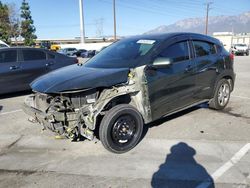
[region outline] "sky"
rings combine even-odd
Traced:
[[[250,0],[170,0],[116,0],[117,33],[118,36],[125,36],[141,34],[162,25],[168,25],[180,20],[187,18],[201,17],[205,17],[206,11],[206,2],[212,2],[209,14],[211,16],[224,15],[237,15],[250,10]],[[44,39],[50,38],[54,39],[63,38],[73,38],[81,36],[80,35],[79,0],[26,0],[29,4],[31,9],[31,13],[36,29],[36,35],[40,38]],[[113,0],[83,0],[84,13],[85,37],[105,36],[109,36],[113,35],[113,9],[112,4]],[[22,0],[0,0],[3,3],[15,4],[17,10],[20,8]]]

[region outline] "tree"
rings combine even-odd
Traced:
[[[10,34],[13,39],[15,39],[15,40],[17,44],[17,39],[20,35],[21,31],[20,30],[20,16],[16,7],[15,4],[8,4],[9,13],[10,27]]]
[[[0,2],[0,39],[7,43],[10,43],[10,39],[11,37],[10,35],[11,29],[9,15],[9,11],[8,6],[4,4],[3,5],[1,1]]]
[[[34,45],[35,42],[33,41],[38,37],[35,34],[36,28],[35,30],[34,21],[32,19],[29,3],[25,1],[27,0],[23,0],[21,7],[21,19],[22,17],[21,24],[21,35],[24,39],[24,45],[29,46]]]

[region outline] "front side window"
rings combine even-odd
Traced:
[[[189,56],[188,45],[187,41],[182,41],[184,42],[179,42],[172,45],[168,47],[160,53],[159,57],[161,57],[170,58],[172,62],[177,62],[187,60],[189,59]]]
[[[39,60],[46,60],[46,53],[42,51],[35,50],[31,50],[27,49],[28,50],[23,50],[23,57],[24,61],[28,61]]]
[[[17,51],[15,50],[12,50],[8,51],[4,51],[0,52],[0,63],[16,62],[17,60]]]
[[[216,52],[215,45],[211,43],[202,41],[193,41],[194,46],[196,55],[196,57],[209,56],[207,55],[215,54]]]

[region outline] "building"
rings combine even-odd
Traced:
[[[215,32],[214,34],[213,32],[213,37],[214,37],[220,40],[223,44],[226,49],[229,50],[233,44],[237,44],[241,43],[242,45],[242,43],[248,45],[250,48],[250,33],[244,33],[236,34],[232,32]]]

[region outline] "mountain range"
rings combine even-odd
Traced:
[[[208,29],[208,33],[211,34],[214,32],[228,32],[241,33],[250,32],[250,11],[234,16],[213,16],[209,17]],[[175,32],[189,32],[204,33],[205,29],[205,18],[187,18],[189,19],[184,19],[176,22],[176,23],[168,25],[162,25],[158,27],[147,32],[145,33],[148,34],[154,33]]]

